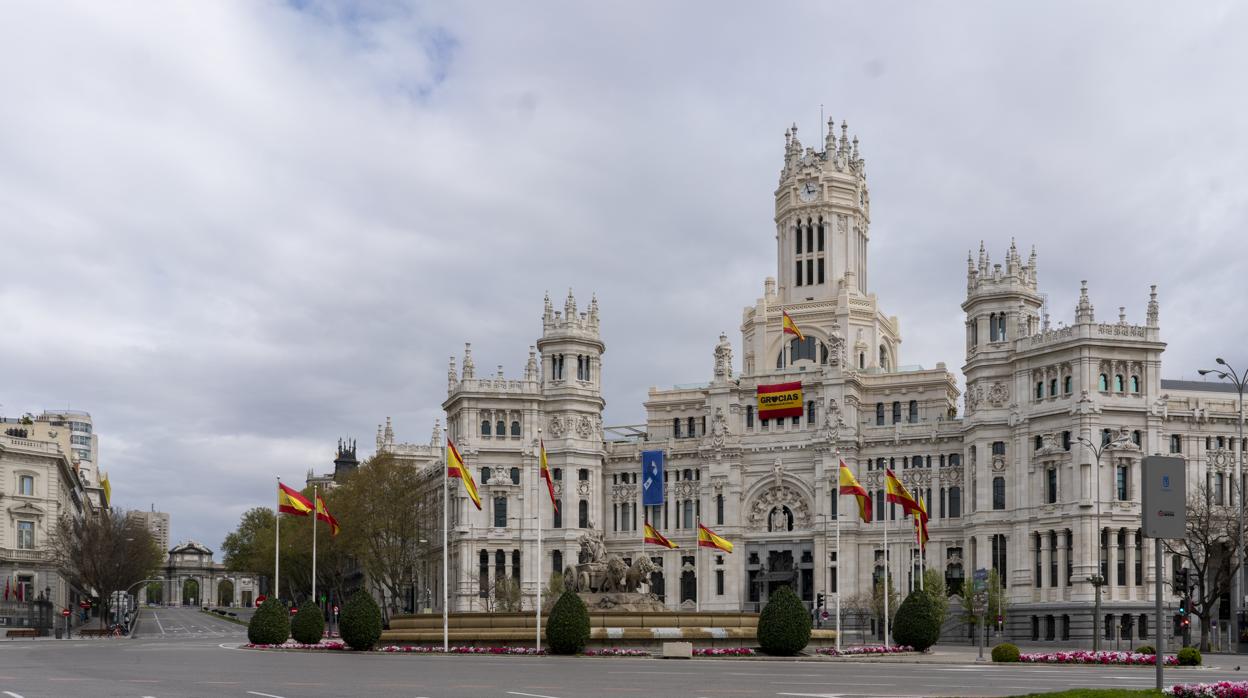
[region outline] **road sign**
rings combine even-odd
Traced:
[[[333,612],[336,616],[339,612],[339,606],[334,604],[333,608]]]
[[[821,619],[827,621],[830,617],[830,615],[826,610],[821,612]]]
[[[298,613],[298,608],[296,607],[292,607],[288,610],[292,616]]]
[[[255,604],[258,608],[265,601],[266,601],[268,596],[261,594],[256,597]]]
[[[92,606],[91,605],[89,601],[81,601],[78,606],[82,609],[88,609]]]
[[[62,609],[61,614],[63,617],[67,617],[70,615],[71,611],[67,608],[66,609]]]
[[[1186,537],[1186,496],[1184,460],[1176,457],[1146,456],[1142,463],[1142,504],[1143,534],[1148,537],[1167,539],[1181,539]]]

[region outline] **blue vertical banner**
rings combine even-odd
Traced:
[[[664,469],[665,465],[664,452],[660,450],[642,451],[641,455],[642,471],[642,482],[643,506],[655,506],[664,504]]]

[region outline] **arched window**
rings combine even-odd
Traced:
[[[1035,384],[1035,392],[1034,396],[1037,401],[1043,398],[1043,391],[1044,385],[1042,381],[1037,381]]]
[[[802,228],[799,220],[799,224],[793,228],[793,233],[795,241],[795,254],[803,254],[803,237]],[[800,284],[800,275],[799,277],[799,286]]]
[[[859,361],[858,361],[860,369],[865,369],[865,353],[860,351],[859,356]]]
[[[1122,374],[1116,374],[1114,381],[1114,388],[1115,392],[1124,392],[1124,380]]]
[[[1133,430],[1131,434],[1131,438],[1133,443],[1137,446],[1142,446],[1141,440],[1142,436],[1141,431],[1137,430]]]
[[[876,402],[876,425],[884,425],[885,421],[885,408],[883,402]]]
[[[746,408],[746,429],[754,429],[754,406],[749,404]]]
[[[1043,435],[1034,435],[1034,450],[1037,451],[1041,450],[1043,447]]]
[[[825,226],[822,217],[820,217],[818,222],[817,233],[817,251],[823,252],[825,248]]]
[[[998,341],[997,320],[997,313],[991,313],[989,317],[990,337],[990,342],[994,342]]]
[[[506,553],[501,549],[497,549],[495,552],[495,579],[498,580],[505,578],[506,574]]]
[[[1111,430],[1107,428],[1102,430],[1102,446],[1106,445],[1110,443],[1112,436]]]
[[[1101,373],[1099,377],[1098,389],[1102,392],[1108,392],[1109,388],[1109,379],[1107,374]]]
[[[1004,477],[997,476],[993,480],[993,510],[1001,510],[1005,509],[1005,482]]]
[[[513,421],[511,424],[511,436],[517,438],[521,436],[521,429],[519,421]]]
[[[512,563],[512,578],[518,583],[521,579],[521,555],[519,549],[513,549],[511,557]]]
[[[1182,453],[1182,436],[1175,434],[1170,436],[1170,453]]]
[[[1007,315],[1003,313],[998,316],[999,329],[998,334],[999,340],[1003,342],[1007,340]]]
[[[1134,375],[1130,377],[1130,391],[1133,393],[1140,393],[1140,381],[1138,376]]]
[[[880,369],[886,371],[890,369],[888,354],[887,348],[882,344],[879,348],[879,365]]]
[[[819,343],[820,351],[820,363],[826,365],[829,361],[829,353],[827,345],[821,342]]]
[[[1050,397],[1057,396],[1058,392],[1058,379],[1054,378],[1050,380],[1049,393]]]
[[[552,553],[552,574],[562,574],[563,570],[563,556],[561,550],[554,550]]]
[[[506,424],[503,420],[499,420],[496,424],[495,432],[498,436],[502,437],[506,436]]]
[[[489,420],[483,420],[481,424],[481,435],[487,437],[491,435],[491,424]]]
[[[1071,432],[1068,430],[1062,432],[1062,446],[1065,451],[1070,451],[1072,444]]]
[[[510,478],[513,484],[520,484],[520,467],[512,467],[510,470]]]
[[[585,528],[589,528],[589,505],[587,500],[581,499],[578,504],[578,527],[583,529]]]
[[[910,400],[908,408],[908,423],[916,423],[919,421],[918,402],[915,400]]]
[[[892,423],[895,424],[901,422],[901,406],[899,401],[894,401],[892,404]]]
[[[673,419],[673,438],[677,439],[681,438],[681,420],[678,416]]]
[[[800,360],[808,360],[815,361],[816,357],[816,338],[807,336],[803,341],[796,338],[792,339],[789,344],[789,361],[795,363]]]
[[[480,597],[484,598],[488,596],[489,576],[489,558],[488,551],[482,549],[479,554],[479,588],[478,593]]]
[[[814,401],[808,401],[807,404],[806,414],[807,418],[807,424],[814,424],[815,420],[815,405]]]
[[[481,480],[482,484],[486,484],[489,482],[491,475],[491,468],[487,466],[481,467]]]
[[[1071,376],[1065,376],[1063,380],[1063,393],[1068,395],[1073,392],[1073,380]]]

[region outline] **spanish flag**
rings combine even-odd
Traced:
[[[325,504],[319,493],[315,495],[316,514],[316,518],[327,523],[331,531],[331,535],[336,536],[339,532],[340,528],[338,523],[334,517],[329,513]]]
[[[929,518],[928,514],[921,495],[918,499],[918,515],[914,517],[915,530],[916,536],[920,550],[925,550],[926,544],[930,539],[927,526]]]
[[[782,310],[782,327],[783,333],[795,335],[798,340],[804,341],[804,335],[786,311]]]
[[[872,499],[870,495],[858,482],[851,471],[842,459],[839,470],[839,495],[852,495],[856,498],[860,517],[865,524],[872,521]]]
[[[554,511],[558,512],[559,508],[548,464],[547,454],[544,447],[544,441],[539,441],[540,449],[540,472],[542,477],[548,486],[548,490]]]
[[[668,539],[661,534],[650,524],[646,523],[644,527],[644,542],[672,549],[680,547]]]
[[[478,510],[482,509],[481,503],[474,480],[469,469],[465,465],[462,458],[448,437],[446,458],[448,477],[461,479],[464,483],[467,492]]]
[[[278,512],[300,516],[308,516],[313,510],[313,506],[311,502],[299,492],[279,482],[278,499]]]
[[[699,547],[711,548],[721,550],[728,553],[733,553],[733,544],[716,534],[705,526],[699,523],[698,526],[698,543]]]
[[[886,491],[885,498],[888,502],[900,505],[903,509],[903,515],[910,515],[918,512],[920,508],[917,502],[914,498],[890,469],[886,469]]]

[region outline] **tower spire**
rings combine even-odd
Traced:
[[[1159,305],[1157,298],[1156,285],[1151,285],[1150,288],[1149,300],[1147,308],[1147,325],[1150,327],[1157,327],[1159,319]]]

